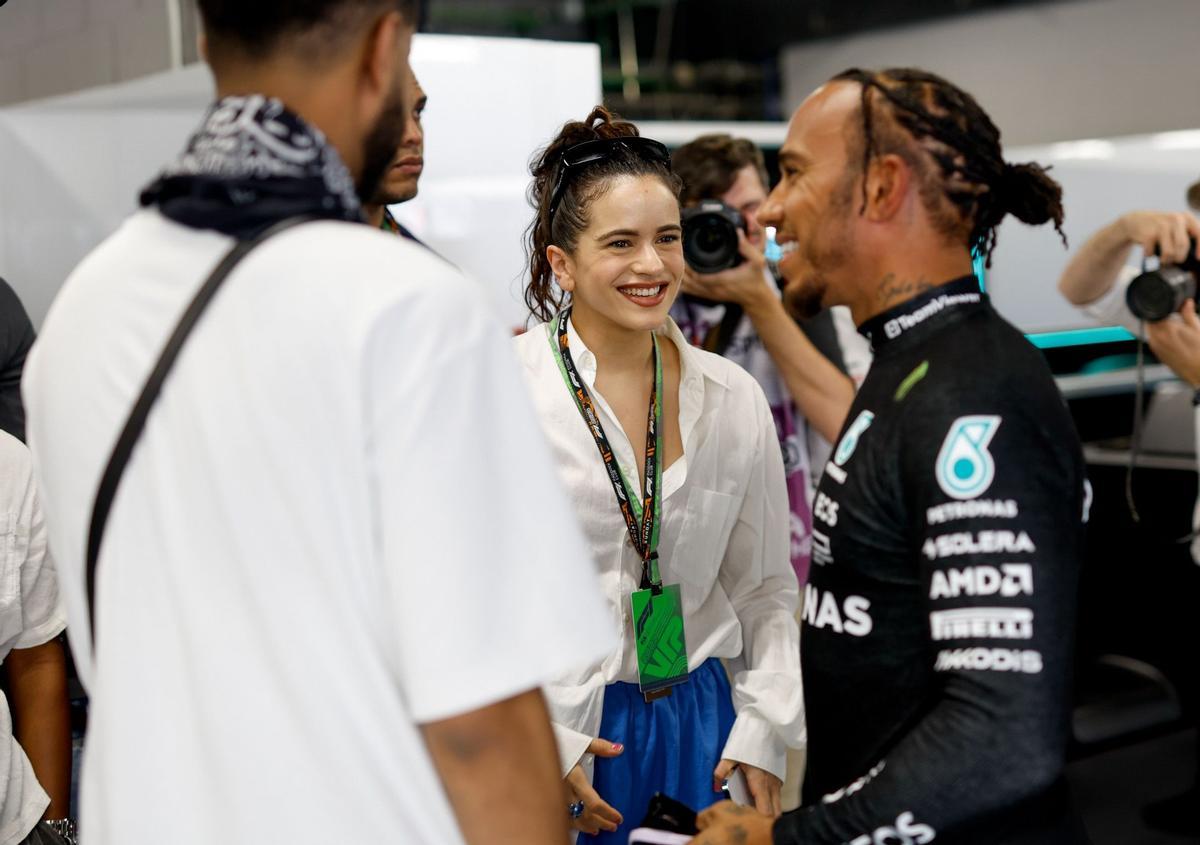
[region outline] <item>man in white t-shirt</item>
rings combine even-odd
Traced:
[[[53,562],[47,550],[46,528],[33,477],[28,449],[11,435],[0,430],[0,660],[8,680],[8,695],[0,694],[0,845],[59,843],[58,832],[70,836],[74,827],[69,815],[71,743],[65,653],[59,638],[66,623]]]
[[[400,0],[198,0],[218,97],[185,151],[142,195],[143,206],[73,272],[50,311],[23,381],[30,439],[83,680],[91,693],[89,745],[83,771],[81,823],[90,845],[257,843],[555,843],[566,841],[568,817],[540,683],[616,647],[585,546],[558,482],[503,331],[483,304],[483,293],[430,251],[364,224],[361,206],[396,151],[411,106],[403,94],[417,3]],[[319,218],[268,239],[235,268],[192,332],[165,383],[116,491],[89,603],[83,553],[97,485],[128,414],[186,304],[233,245],[296,215]]]

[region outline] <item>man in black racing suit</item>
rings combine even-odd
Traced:
[[[802,314],[820,305],[848,304],[876,356],[824,473],[814,505],[813,565],[805,596],[802,648],[809,741],[803,808],[774,821],[726,803],[702,813],[696,845],[826,843],[869,845],[940,842],[995,843],[1074,842],[1082,839],[1061,779],[1067,742],[1075,603],[1088,495],[1081,449],[1070,417],[1039,352],[993,310],[972,271],[971,248],[990,258],[995,228],[1007,212],[1029,223],[1061,222],[1060,190],[1039,166],[1004,163],[995,126],[971,97],[939,77],[909,68],[877,72],[847,71],[811,95],[794,116],[780,157],[782,180],[760,214],[764,225],[778,226],[788,305]]]

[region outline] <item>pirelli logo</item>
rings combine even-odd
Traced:
[[[1031,639],[1033,634],[1033,610],[1026,608],[993,608],[972,607],[952,610],[936,611],[930,614],[931,631],[932,639],[936,641],[968,639],[1002,639],[1025,640]]]

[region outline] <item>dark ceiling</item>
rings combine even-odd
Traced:
[[[987,10],[1034,4],[1048,0],[432,0],[427,29],[431,32],[515,36],[599,42],[602,51],[606,102],[633,119],[779,119],[779,51],[789,44]]]

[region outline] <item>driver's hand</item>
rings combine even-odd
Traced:
[[[765,278],[766,259],[763,252],[750,243],[744,232],[738,229],[739,251],[744,260],[739,265],[716,273],[700,274],[686,267],[681,288],[684,293],[716,301],[747,306],[765,294],[774,295]]]
[[[772,845],[772,830],[776,818],[764,815],[751,808],[739,806],[730,801],[723,801],[708,808],[699,814],[696,824],[701,833],[691,841],[691,845]]]

